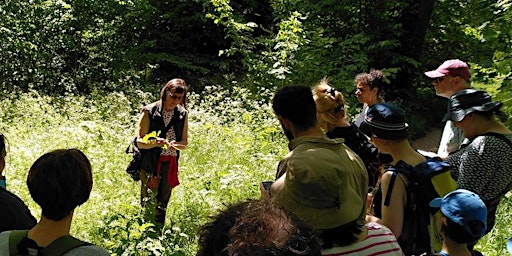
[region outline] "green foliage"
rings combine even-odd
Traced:
[[[134,135],[137,116],[141,107],[155,99],[157,95],[134,91],[127,93],[96,93],[91,97],[71,95],[48,97],[33,91],[26,93],[12,92],[1,96],[0,117],[0,130],[8,138],[8,148],[6,173],[8,189],[21,197],[37,217],[41,213],[30,197],[25,182],[27,171],[36,158],[49,150],[65,147],[75,147],[85,151],[93,166],[94,184],[90,200],[75,210],[71,234],[104,247],[114,255],[194,255],[197,250],[196,231],[209,217],[227,204],[251,198],[259,198],[259,181],[273,179],[277,162],[287,153],[287,142],[267,100],[254,100],[255,96],[248,89],[234,86],[228,91],[214,85],[205,89],[203,94],[190,94],[189,146],[180,157],[180,185],[173,190],[166,217],[166,225],[160,232],[150,223],[144,221],[140,205],[140,183],[132,181],[124,170],[131,157],[123,151]],[[510,192],[499,206],[495,230],[485,237],[477,246],[485,255],[503,255],[505,239],[509,237],[512,231],[508,224],[511,217],[512,198]],[[260,94],[268,98],[271,92],[263,89]]]
[[[512,40],[512,28],[502,24],[509,24],[512,20],[511,0],[501,0],[499,1],[437,1],[435,9],[427,38],[426,53],[424,57],[426,63],[433,61],[438,64],[443,60],[453,58],[459,58],[471,63],[473,71],[473,80],[487,82],[496,77],[504,76],[507,85],[510,81],[512,61],[512,51],[510,47]],[[432,66],[437,65],[432,62]]]
[[[250,99],[255,98],[248,89],[235,87],[230,92],[218,87],[209,87],[204,94],[190,94],[189,146],[180,157],[180,186],[174,188],[167,213],[166,227],[160,232],[156,232],[153,225],[144,221],[139,204],[140,196],[140,183],[135,183],[124,171],[131,157],[123,151],[135,134],[135,124],[141,107],[157,98],[157,94],[150,94],[139,91],[123,93],[95,93],[91,96],[80,96],[69,94],[53,97],[45,96],[33,91],[27,93],[13,92],[1,95],[0,118],[0,131],[6,135],[8,142],[7,164],[5,172],[8,188],[22,198],[37,217],[40,213],[38,206],[31,199],[25,184],[27,170],[37,157],[56,148],[75,147],[84,151],[91,161],[93,169],[94,186],[89,201],[75,211],[71,234],[104,247],[116,255],[194,255],[197,250],[196,231],[203,222],[225,204],[259,196],[259,181],[273,179],[277,162],[286,152],[286,141],[267,101]],[[269,90],[262,90],[260,94],[270,94]]]

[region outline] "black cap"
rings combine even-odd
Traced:
[[[399,140],[409,138],[408,125],[405,121],[405,111],[396,105],[389,103],[378,103],[380,104],[375,104],[369,107],[366,113],[364,121],[360,124],[360,131],[370,137],[383,138],[381,139]]]

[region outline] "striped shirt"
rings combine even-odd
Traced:
[[[365,225],[368,229],[368,233],[365,240],[347,246],[339,247],[335,247],[322,250],[322,255],[326,256],[355,255],[367,256],[374,255],[395,255],[400,256],[404,255],[393,233],[385,226],[375,223],[370,222]]]

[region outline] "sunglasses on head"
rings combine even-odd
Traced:
[[[185,90],[184,86],[178,86],[174,88],[174,90],[175,88],[174,93],[183,93]]]

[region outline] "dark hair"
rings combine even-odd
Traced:
[[[226,248],[230,241],[229,235],[229,231],[234,225],[237,219],[247,204],[244,202],[231,205],[227,208],[215,216],[210,216],[211,220],[200,227],[198,233],[199,249],[196,256],[208,255],[217,256],[227,256],[228,254]]]
[[[508,115],[499,109],[494,109],[496,110],[484,111],[476,111],[472,113],[474,113],[481,116],[485,119],[487,120],[491,120],[495,118],[497,118],[500,122],[505,123],[506,123],[508,119]]]
[[[322,248],[327,249],[332,248],[336,246],[346,246],[354,243],[358,241],[358,237],[361,233],[363,229],[363,225],[359,222],[355,221],[354,222],[338,227],[330,229],[320,230],[320,236],[322,240]]]
[[[357,74],[354,80],[355,84],[361,83],[366,85],[370,87],[370,89],[378,88],[377,89],[377,97],[379,97],[382,101],[384,98],[384,89],[386,85],[384,81],[384,75],[382,71],[381,70],[371,69],[369,73],[363,73]]]
[[[303,131],[313,127],[317,124],[316,107],[311,90],[307,87],[303,86],[294,85],[292,86],[285,86],[278,89],[275,94],[272,100],[272,107],[276,115],[289,119],[298,130]]]
[[[277,204],[269,200],[263,200],[259,201],[249,200],[244,202],[232,205],[215,217],[208,223],[201,227],[199,234],[199,240],[200,248],[197,255],[218,255],[222,256],[226,255],[249,256],[249,255],[264,256],[277,255],[281,256],[304,255],[320,255],[320,240],[314,231],[299,220],[293,215]]]
[[[175,93],[183,93],[183,98],[181,103],[185,109],[187,108],[186,104],[187,100],[187,95],[188,87],[186,83],[183,79],[177,78],[171,79],[173,80],[168,81],[166,85],[161,89],[160,96],[161,101],[165,101],[168,93],[174,94]]]
[[[461,244],[465,244],[475,242],[481,237],[475,237],[467,231],[460,225],[452,221],[448,218],[445,218],[447,223],[442,225],[441,230],[444,235],[457,243]],[[483,225],[480,221],[475,220],[468,223],[471,230],[475,230],[475,233],[482,229]]]
[[[91,165],[88,159],[84,153],[77,149],[58,149],[45,154],[38,158],[30,168],[27,179],[27,184],[31,195],[34,200],[42,209],[42,215],[51,220],[58,221],[62,219],[78,206],[84,203],[88,200],[93,184]]]
[[[5,136],[1,133],[0,134],[0,153],[4,151],[5,149],[6,151],[6,140]]]

